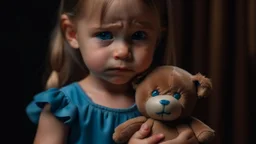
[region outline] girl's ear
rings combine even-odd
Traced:
[[[192,77],[193,82],[194,80],[195,86],[196,84],[198,98],[200,98],[207,97],[210,93],[212,89],[212,84],[209,78],[207,78],[199,73],[193,76]]]
[[[66,14],[62,14],[61,17],[61,28],[65,37],[65,38],[72,48],[79,48],[79,46],[76,35],[76,30],[74,26],[74,25],[70,19]]]

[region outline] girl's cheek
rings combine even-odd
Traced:
[[[102,71],[104,67],[104,63],[99,59],[98,60],[88,57],[84,59],[84,61],[87,67],[90,71],[98,72]]]
[[[141,72],[148,68],[152,62],[153,60],[153,50],[151,51],[143,51],[139,53],[136,54],[135,59],[136,63],[136,67],[137,67],[139,72]]]
[[[96,51],[89,52],[86,54],[85,55],[84,60],[85,62],[88,66],[88,68],[95,69],[96,71],[100,71],[101,70],[105,68],[103,67],[106,67],[108,61],[106,53],[103,52],[98,50],[94,50]]]

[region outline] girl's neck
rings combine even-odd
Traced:
[[[98,90],[100,90],[107,93],[114,95],[125,94],[132,94],[130,93],[134,91],[131,84],[129,83],[119,85],[111,83],[102,79],[101,79],[89,74],[86,78],[81,81],[82,86],[84,84],[90,87],[92,87]]]
[[[104,106],[112,108],[127,108],[133,105],[134,103],[134,91],[132,88],[131,84],[129,83],[121,85],[117,85],[110,83],[106,81],[93,76],[94,75],[89,75],[84,79],[79,82],[79,83],[88,96],[90,97],[93,102],[98,104]]]

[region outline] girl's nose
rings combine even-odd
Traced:
[[[124,43],[125,42],[120,42],[117,46],[116,44],[115,50],[113,54],[114,59],[119,60],[125,60],[131,58],[131,53],[129,47],[129,45]]]

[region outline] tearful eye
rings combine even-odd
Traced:
[[[135,32],[132,36],[132,40],[142,40],[146,39],[146,33],[142,31],[139,31]]]
[[[113,34],[111,32],[105,31],[107,32],[101,32],[96,34],[96,37],[102,40],[108,40],[113,39]]]
[[[179,100],[181,96],[180,93],[176,93],[178,92],[174,93],[174,95],[173,95],[175,99]]]
[[[159,95],[159,91],[157,90],[154,90],[154,92],[153,90],[151,94],[153,97]]]

